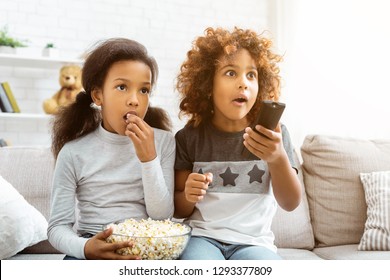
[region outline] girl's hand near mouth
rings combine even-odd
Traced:
[[[132,141],[134,145],[136,152],[137,156],[141,162],[148,162],[153,160],[156,156],[156,152],[154,140],[154,132],[153,128],[148,125],[145,121],[136,115],[131,113],[126,113],[127,118],[126,121],[127,125],[125,133]]]

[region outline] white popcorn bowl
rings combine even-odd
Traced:
[[[148,235],[146,236],[136,236],[127,234],[117,233],[114,228],[113,234],[106,239],[107,242],[112,243],[130,241],[133,245],[132,247],[128,247],[117,250],[117,253],[123,255],[131,255],[140,256],[144,260],[173,260],[178,259],[186,247],[191,236],[192,228],[188,225],[183,223],[168,221],[175,226],[185,228],[185,233],[173,235],[167,233],[162,236],[148,236],[153,233],[146,232],[142,235]],[[121,220],[103,226],[103,230],[104,230],[111,226],[121,224],[127,220]],[[163,221],[155,221],[159,223]]]

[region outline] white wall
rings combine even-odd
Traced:
[[[390,99],[389,73],[390,55],[390,19],[387,15],[390,11],[388,1],[384,0],[230,0],[200,1],[168,0],[116,0],[114,5],[108,0],[89,1],[11,0],[0,0],[0,27],[8,23],[10,33],[16,37],[29,39],[32,50],[39,54],[46,42],[53,41],[60,49],[63,56],[72,58],[77,57],[97,40],[117,36],[133,38],[145,44],[158,61],[160,68],[160,76],[152,103],[168,109],[177,131],[184,123],[178,120],[177,94],[174,90],[174,80],[179,68],[194,38],[202,33],[207,26],[223,26],[230,27],[236,25],[261,31],[271,28],[279,52],[284,54],[284,61],[281,65],[283,82],[282,98],[288,105],[282,120],[288,127],[295,146],[299,147],[307,134],[317,133],[364,138],[390,138],[390,129],[387,121],[390,117],[389,103]],[[9,80],[23,112],[42,113],[41,102],[58,90],[58,70],[43,70],[6,67],[0,65],[0,81]],[[13,143],[37,144],[41,142],[40,135],[46,134],[45,141],[49,142],[44,121],[29,121],[25,119],[12,121],[0,119],[0,138],[22,138]],[[23,137],[19,136],[21,130],[25,133]]]
[[[174,82],[180,66],[195,37],[201,35],[206,27],[214,26],[251,28],[259,32],[267,29],[268,15],[268,0],[198,0],[194,1],[176,0],[72,0],[64,1],[39,0],[0,0],[0,28],[7,23],[10,33],[16,38],[29,40],[30,50],[38,55],[45,44],[52,41],[60,50],[63,57],[77,58],[97,40],[113,37],[128,37],[143,43],[159,63],[160,73],[157,88],[151,101],[153,105],[160,106],[168,110],[175,126],[175,131],[182,127],[184,122],[178,120],[178,97],[174,89]],[[59,89],[57,70],[46,70],[6,67],[0,65],[0,80],[10,82],[22,111],[29,113],[43,113],[41,104],[44,99],[49,97]],[[32,123],[27,119],[17,120],[12,123],[8,120],[0,120],[0,138],[19,138],[13,144],[37,144],[30,139],[39,137],[31,131],[31,136],[17,136],[16,131],[24,131],[28,133],[40,124]],[[46,137],[43,141],[49,142]]]
[[[289,128],[295,143],[301,143],[307,134],[322,134],[346,136],[366,139],[379,138],[390,138],[390,70],[390,2],[385,0],[329,0],[325,1],[299,0],[278,0],[279,8],[279,50],[285,53],[282,76],[284,81],[283,96],[288,105],[284,119]]]

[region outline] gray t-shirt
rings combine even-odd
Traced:
[[[173,187],[174,181],[173,168],[175,157],[175,143],[173,135],[169,132],[158,129],[154,129],[157,157],[149,162],[141,163],[137,157],[132,141],[128,137],[108,132],[100,125],[95,131],[83,137],[70,142],[63,147],[58,156],[54,173],[51,206],[51,215],[49,220],[48,235],[49,240],[54,247],[62,252],[80,259],[84,258],[84,246],[87,240],[78,236],[85,233],[95,234],[102,231],[102,226],[111,222],[128,218],[143,218],[164,219],[172,217],[174,208],[173,201]]]
[[[203,200],[196,204],[193,214],[185,220],[193,227],[193,234],[213,238],[223,242],[235,244],[247,244],[264,246],[275,251],[277,247],[273,246],[274,236],[271,230],[272,219],[276,210],[276,201],[273,195],[270,176],[267,163],[252,154],[248,157],[241,154],[244,148],[243,141],[244,131],[233,133],[220,131],[209,123],[196,128],[188,126],[176,133],[176,155],[175,170],[188,170],[199,173],[212,172],[213,180]],[[287,129],[282,125],[283,144],[289,158],[292,167],[296,168],[293,153],[293,149]]]

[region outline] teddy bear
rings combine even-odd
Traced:
[[[43,105],[44,112],[48,114],[53,114],[57,113],[60,106],[66,106],[70,104],[75,101],[76,96],[81,90],[82,92],[81,75],[82,71],[80,66],[76,65],[65,65],[60,70],[59,82],[61,86],[60,90],[51,97],[51,98],[44,100]]]

